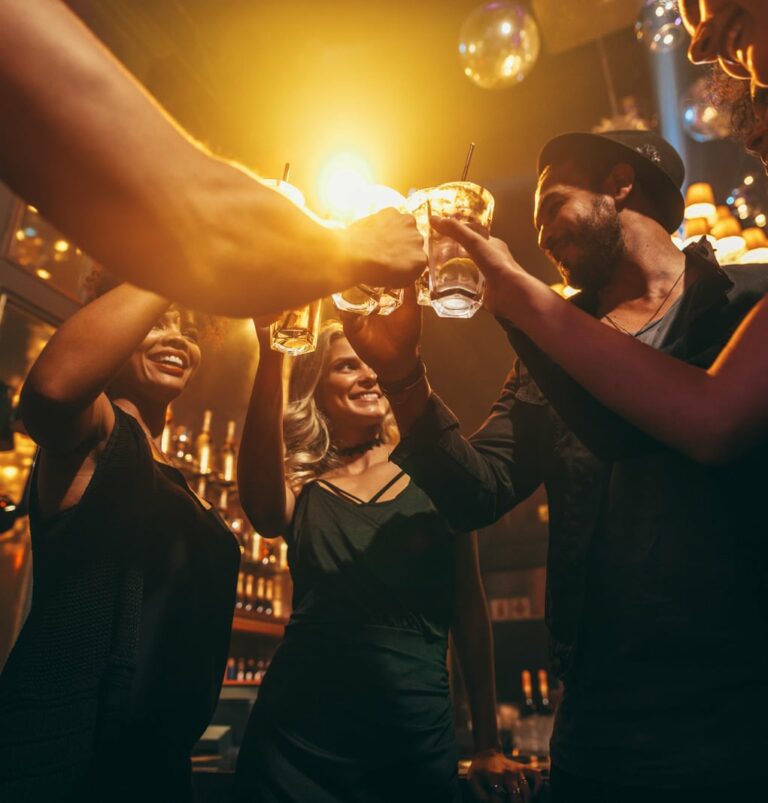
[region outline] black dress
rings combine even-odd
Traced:
[[[190,751],[213,713],[225,667],[239,558],[236,540],[214,511],[207,508],[192,494],[178,471],[153,460],[144,432],[134,418],[115,406],[115,427],[80,503],[50,518],[42,518],[33,492],[30,514],[33,552],[34,590],[30,613],[0,677],[0,799],[4,801],[183,801],[191,799]]]
[[[394,500],[364,503],[317,482],[306,485],[297,500],[294,518],[286,535],[294,587],[294,611],[284,637],[266,675],[240,751],[236,780],[236,800],[263,803],[386,803],[409,801],[452,802],[457,800],[457,754],[446,664],[447,639],[453,611],[455,537],[422,491],[411,482]]]

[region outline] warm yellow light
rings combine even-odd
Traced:
[[[38,214],[39,213],[37,208],[36,207],[32,205],[28,205],[27,207],[28,211],[34,214]]]
[[[717,207],[712,203],[702,202],[686,205],[684,216],[686,220],[697,219],[706,219],[711,226],[717,219]]]
[[[502,35],[507,36],[512,32],[512,25],[510,21],[505,21],[501,23],[500,29]]]
[[[366,186],[374,180],[373,172],[367,161],[356,153],[341,153],[334,156],[324,165],[319,174],[317,187],[319,199],[327,211],[335,218],[347,222],[354,218],[356,199]]]
[[[352,205],[351,220],[357,220],[387,208],[393,208],[402,211],[406,211],[408,202],[404,196],[392,188],[378,184],[368,184],[360,188],[353,196]]]
[[[577,294],[581,291],[569,285],[560,282],[550,285],[550,288],[563,298],[568,298]]]
[[[54,243],[54,250],[59,253],[65,253],[70,249],[70,244],[66,240],[60,239]]]
[[[768,247],[757,247],[759,248],[752,249],[743,254],[739,260],[739,264],[768,264]]]
[[[307,205],[303,194],[298,188],[286,181],[274,179],[263,179],[262,182],[267,186],[278,191],[282,195],[291,201],[296,205],[303,208]]]
[[[7,465],[2,468],[2,473],[3,479],[8,480],[14,480],[18,476],[19,472],[19,468],[13,465]]]
[[[36,269],[36,275],[40,278],[44,280],[49,280],[52,274],[47,270],[43,268]]]
[[[751,186],[754,182],[754,176],[752,175],[748,175],[744,177],[744,182],[743,182],[745,186]]]
[[[718,261],[722,264],[733,264],[739,262],[746,251],[746,243],[743,237],[739,235],[731,235],[717,239],[715,247],[716,254]]]
[[[757,226],[764,227],[768,221],[764,213],[760,213],[756,215],[754,220]]]

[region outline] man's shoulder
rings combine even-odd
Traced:
[[[756,299],[768,294],[768,263],[757,263],[753,264],[722,265],[721,269],[731,281],[732,286],[728,294],[732,299],[747,295],[755,295]]]

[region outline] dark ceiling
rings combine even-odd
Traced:
[[[479,0],[261,2],[257,0],[71,0],[71,4],[186,128],[217,153],[236,159],[266,176],[278,176],[285,161],[293,163],[291,178],[312,201],[318,166],[333,148],[349,147],[367,154],[378,169],[378,180],[402,191],[458,178],[469,141],[477,143],[470,178],[489,187],[497,199],[494,233],[508,241],[519,262],[544,279],[556,281],[556,273],[537,250],[531,219],[535,156],[546,139],[565,130],[589,129],[611,114],[611,103],[596,40],[554,54],[548,51],[546,30],[540,60],[526,80],[511,89],[490,92],[475,87],[463,76],[456,47],[462,22]],[[511,363],[512,355],[497,325],[484,313],[469,321],[440,321],[430,313],[426,315],[424,349],[434,382],[469,428],[478,425]],[[643,118],[656,118],[650,53],[636,40],[632,28],[626,26],[603,35],[607,67],[618,98],[633,95]],[[241,343],[216,360],[217,368],[201,378],[197,396],[178,409],[188,416],[214,393],[224,416],[241,417],[252,365]],[[578,19],[580,40],[605,27],[607,7],[639,8],[641,0],[534,0],[555,20],[558,8]],[[692,150],[700,179],[715,160],[741,158],[732,143],[718,143]],[[682,49],[676,59],[684,64]]]

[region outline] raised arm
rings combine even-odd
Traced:
[[[390,401],[403,438],[391,456],[429,496],[442,515],[458,530],[467,531],[490,524],[531,494],[544,480],[543,456],[547,453],[548,419],[544,398],[518,403],[519,388],[526,380],[516,375],[511,376],[481,428],[468,440],[460,434],[458,420],[437,395],[431,391],[423,365],[417,355],[421,313],[410,290],[406,302],[390,316],[347,317],[344,322],[346,335],[357,354],[377,372],[380,385]]]
[[[530,800],[530,794],[537,792],[541,782],[538,771],[525,771],[522,765],[505,758],[500,749],[496,716],[495,673],[491,624],[480,572],[477,539],[477,532],[459,536],[456,550],[454,611],[452,633],[471,710],[474,754],[468,777],[471,788],[479,801],[496,799],[490,793],[495,785],[502,786],[511,795],[521,794],[523,800]]]
[[[488,276],[495,312],[510,320],[580,384],[603,403],[653,437],[702,463],[724,463],[738,457],[768,431],[768,298],[759,302],[746,318],[708,371],[686,364],[607,327],[565,301],[519,267],[501,241],[480,239],[472,232],[449,222],[444,231],[461,238]]]
[[[285,479],[284,468],[282,354],[270,349],[268,331],[264,328],[257,328],[260,350],[258,367],[247,414],[239,453],[237,472],[239,494],[242,507],[254,527],[262,536],[273,537],[284,534],[293,515],[295,496]]]
[[[236,316],[278,312],[360,281],[394,285],[411,282],[424,264],[422,241],[412,217],[387,210],[341,233],[323,227],[239,166],[212,157],[182,131],[60,0],[0,0],[0,177],[87,252],[120,277],[197,308]]]
[[[114,413],[104,391],[108,384],[132,354],[170,303],[153,293],[125,284],[117,287],[79,310],[56,331],[31,369],[21,392],[21,416],[26,429],[34,440],[51,454],[65,455],[107,439],[114,423]]]

